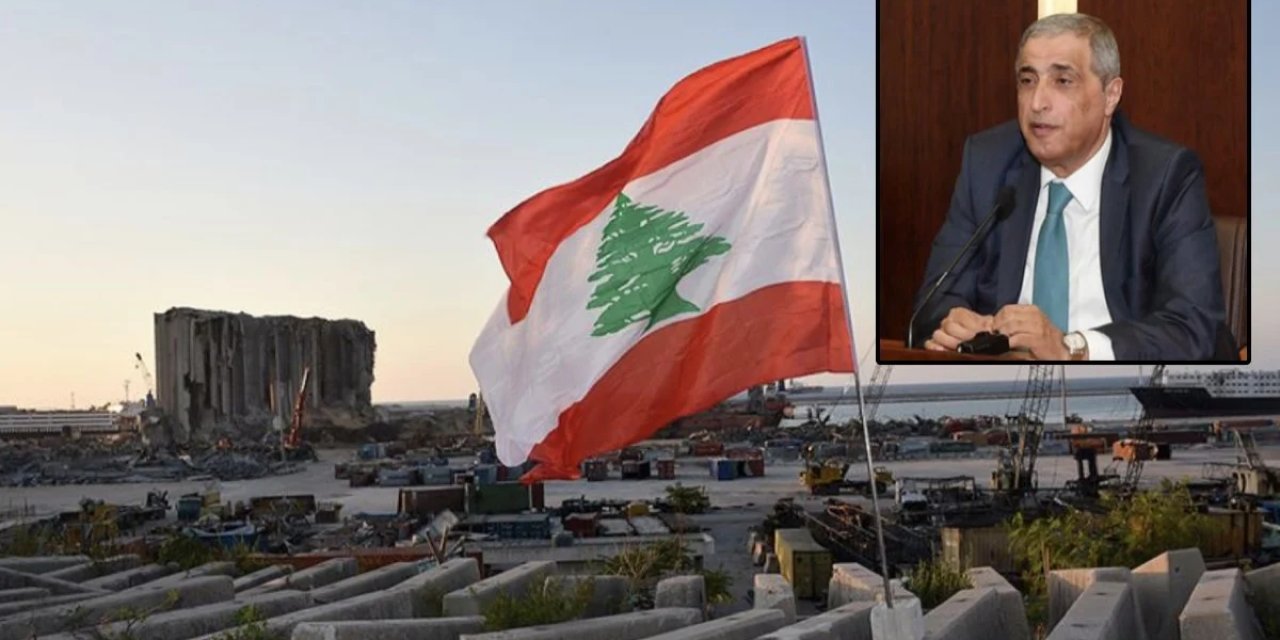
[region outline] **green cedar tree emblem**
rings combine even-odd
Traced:
[[[724,238],[710,235],[698,236],[704,224],[690,222],[684,213],[636,203],[624,194],[619,194],[597,252],[596,271],[587,278],[596,285],[586,309],[603,309],[594,324],[593,336],[603,336],[620,331],[634,323],[647,320],[646,330],[665,319],[681,314],[699,311],[699,307],[679,296],[675,287],[684,277],[713,257],[728,252],[731,246]]]

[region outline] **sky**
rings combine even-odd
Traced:
[[[375,402],[462,398],[476,389],[466,354],[506,290],[506,280],[485,230],[512,206],[544,188],[570,181],[617,156],[670,85],[702,66],[796,35],[807,37],[858,345],[863,354],[873,347],[875,332],[875,3],[868,1],[661,0],[639,3],[568,1],[395,2],[272,1],[156,2],[8,2],[0,5],[0,367],[0,404],[52,408],[120,400],[127,379],[135,399],[143,387],[132,354],[154,361],[153,314],[181,306],[270,315],[360,319],[377,333]],[[897,367],[895,382],[930,382],[956,378],[1013,379],[1014,369]],[[1269,278],[1278,259],[1260,251],[1254,263],[1255,318],[1280,310],[1280,292]],[[1261,184],[1276,183],[1278,130],[1262,120],[1254,130],[1253,158]],[[1280,368],[1276,332],[1254,325],[1254,367]],[[1256,247],[1280,234],[1266,193],[1252,235]],[[1259,63],[1252,70],[1257,101],[1279,92],[1275,68]],[[1260,2],[1252,16],[1257,28],[1280,24],[1280,6]],[[1276,59],[1276,43],[1259,42],[1254,59]],[[1133,370],[1090,367],[1089,374],[1129,375]],[[849,377],[819,376],[817,382],[844,381]]]

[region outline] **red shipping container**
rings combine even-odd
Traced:
[[[675,460],[656,460],[657,470],[657,478],[664,480],[670,480],[676,478],[676,471]]]

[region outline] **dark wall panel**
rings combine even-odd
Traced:
[[[1121,107],[1135,125],[1195,150],[1205,165],[1207,193],[1214,216],[1248,216],[1248,97],[1247,93],[1248,27],[1247,0],[1078,0],[1078,11],[1099,17],[1111,27],[1119,45],[1124,86]]]
[[[1026,26],[1037,18],[1036,0],[997,0],[974,2],[947,0],[879,0],[878,119],[878,331],[881,337],[904,338],[912,297],[922,278],[930,244],[945,216],[959,168],[964,140],[968,135],[1016,117],[1016,97],[1013,68],[1018,40]]]

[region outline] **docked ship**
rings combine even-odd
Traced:
[[[1131,387],[1131,392],[1149,415],[1156,418],[1211,417],[1270,415],[1280,415],[1280,371],[1248,371],[1236,370],[1166,372],[1151,385]]]

